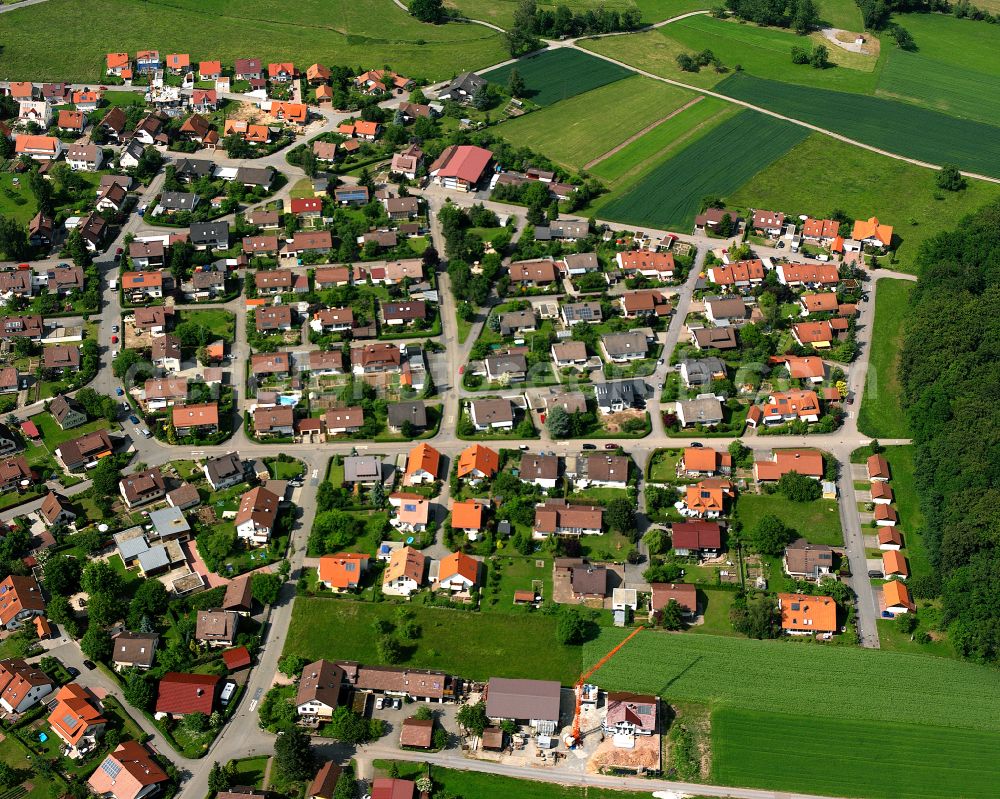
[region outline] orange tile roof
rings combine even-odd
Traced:
[[[286,102],[272,102],[271,107],[271,116],[285,120],[300,123],[306,123],[308,111],[306,104]]]
[[[898,515],[894,508],[889,505],[881,504],[876,504],[874,510],[874,518],[876,522],[881,521],[886,521],[894,524],[898,522]]]
[[[781,614],[782,629],[789,631],[832,632],[837,631],[837,605],[831,597],[781,593],[778,597]]]
[[[891,242],[893,231],[893,226],[884,225],[879,222],[878,218],[873,216],[867,220],[856,220],[852,232],[852,238],[858,241],[863,241],[869,239],[876,239],[884,246],[888,246]]]
[[[821,343],[830,343],[833,339],[833,329],[828,321],[822,321],[820,322],[805,322],[794,325],[793,329],[798,339],[803,345]]]
[[[883,596],[886,608],[899,605],[911,610],[915,610],[915,606],[907,586],[900,581],[896,580],[892,580],[883,584]]]
[[[168,54],[166,58],[166,66],[170,69],[182,69],[190,66],[190,58],[189,54]]]
[[[217,60],[213,61],[203,61],[199,63],[199,74],[206,75],[204,74],[213,75],[222,71],[221,62]]]
[[[130,60],[128,53],[108,53],[106,57],[107,69],[113,69],[124,68],[129,64]]]
[[[904,577],[909,577],[909,571],[906,559],[898,550],[887,550],[882,553],[883,565],[883,570],[886,576],[896,575]]]
[[[219,410],[216,402],[186,405],[175,405],[172,409],[172,421],[175,428],[185,428],[197,426],[217,426],[219,422]]]
[[[422,583],[425,561],[425,556],[420,552],[409,546],[405,546],[395,550],[391,553],[389,562],[384,573],[383,582],[387,583],[402,577],[406,577],[415,581],[418,585]]]
[[[897,529],[890,527],[882,527],[878,529],[877,537],[880,545],[890,544],[894,544],[901,547],[903,542],[901,534]]]
[[[438,581],[441,582],[454,576],[460,576],[470,581],[474,584],[478,575],[479,562],[462,552],[454,552],[440,560]]]
[[[405,475],[407,478],[412,475],[421,470],[425,471],[436,477],[437,477],[440,460],[440,452],[429,445],[425,443],[421,443],[412,449],[409,454]]]
[[[42,135],[17,135],[15,145],[15,152],[19,154],[30,151],[54,153],[57,151],[59,139]]]
[[[89,692],[77,683],[70,683],[61,688],[56,695],[57,704],[48,718],[48,722],[55,733],[67,743],[75,745],[84,737],[89,729],[106,723],[107,719],[102,716],[100,711],[92,704]]]
[[[721,457],[719,452],[709,447],[689,447],[684,449],[683,458],[684,466],[687,471],[704,472],[716,472],[730,456],[727,453]]]
[[[490,477],[498,471],[499,465],[499,454],[493,450],[480,444],[473,444],[461,452],[458,463],[457,476],[461,478],[476,470]]]
[[[451,526],[456,529],[465,529],[478,530],[482,528],[485,508],[484,504],[475,500],[467,500],[453,503]]]
[[[825,376],[825,366],[822,359],[814,356],[801,357],[795,356],[786,356],[785,361],[790,377],[794,379],[803,379],[821,377]]]
[[[839,306],[837,295],[833,292],[823,292],[821,293],[806,294],[801,297],[801,301],[807,312],[811,313],[820,312],[835,312]]]
[[[747,282],[764,279],[766,272],[762,261],[758,259],[735,261],[723,266],[716,265],[712,267],[713,281],[720,285],[730,285],[740,282]]]
[[[703,480],[696,484],[687,486],[686,491],[685,504],[688,509],[702,514],[711,512],[724,513],[726,498],[733,496],[732,483],[727,480]]]
[[[320,582],[329,583],[334,587],[341,590],[358,586],[361,580],[361,575],[367,567],[370,556],[362,553],[342,553],[331,555],[324,555],[319,560],[318,574]]]
[[[800,418],[815,415],[819,415],[820,411],[819,397],[815,391],[807,390],[794,390],[785,392],[775,392],[762,407],[762,411],[765,417],[779,414],[784,416],[794,412]]]

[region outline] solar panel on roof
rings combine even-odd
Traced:
[[[122,768],[120,764],[109,757],[102,763],[101,768],[112,780],[116,779]]]
[[[66,714],[63,719],[63,722],[66,727],[71,730],[76,726],[78,720],[74,716],[70,714]]]

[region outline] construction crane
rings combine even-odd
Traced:
[[[607,653],[589,669],[581,675],[575,685],[575,706],[572,731],[565,741],[568,747],[571,748],[579,743],[582,737],[580,728],[580,724],[583,690],[586,680],[613,658],[622,648],[645,628],[641,625]]]

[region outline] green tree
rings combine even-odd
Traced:
[[[748,599],[740,596],[733,606],[730,612],[730,618],[735,630],[751,638],[758,639],[770,639],[777,638],[781,633],[781,618],[775,602],[771,597],[764,594],[756,594]]]
[[[299,677],[304,667],[308,664],[308,660],[304,657],[300,655],[289,653],[281,657],[278,662],[278,668],[281,673],[291,678]]]
[[[670,599],[668,603],[662,608],[662,623],[665,629],[670,630],[678,630],[683,629],[684,625],[683,611],[676,599]]]
[[[409,7],[410,13],[419,20],[426,23],[432,23],[436,24],[444,21],[447,16],[442,0],[411,0]]]
[[[108,632],[96,624],[91,623],[80,642],[80,649],[93,661],[108,661],[112,653],[112,642]]]
[[[82,589],[90,595],[105,593],[121,595],[123,591],[123,584],[117,572],[106,561],[92,560],[83,568],[80,584]],[[97,489],[96,479],[93,486]]]
[[[50,594],[71,595],[75,592],[79,582],[82,569],[81,561],[76,558],[71,558],[61,554],[56,554],[48,559],[44,566],[44,572],[43,585]]]
[[[376,651],[380,661],[389,664],[395,664],[400,662],[403,658],[403,648],[399,641],[391,635],[386,635],[379,638],[376,643]]]
[[[274,605],[278,599],[283,582],[282,578],[277,573],[256,572],[252,577],[252,595],[256,599],[263,605]]]
[[[557,617],[556,634],[556,640],[560,643],[566,645],[576,645],[581,644],[589,637],[591,625],[575,607],[562,606]]]
[[[515,68],[511,70],[508,79],[507,88],[513,98],[521,98],[525,97],[527,90],[525,82],[519,71]]]
[[[818,499],[822,496],[822,488],[819,481],[794,471],[782,475],[778,482],[778,491],[787,498],[795,502],[809,502]]]
[[[485,702],[481,701],[473,705],[471,704],[466,704],[461,707],[456,715],[456,720],[460,726],[468,732],[477,736],[481,736],[486,727],[489,726],[489,720],[486,714]]]
[[[281,686],[275,686],[268,691],[259,707],[259,718],[261,726],[272,731],[285,730],[295,726],[297,719],[296,708],[283,692]]]
[[[814,47],[810,56],[810,63],[814,68],[821,69],[826,69],[829,65],[829,50],[824,44],[819,44]]]
[[[186,731],[196,735],[207,731],[209,724],[209,718],[204,712],[192,712],[184,715],[180,723]]]
[[[557,406],[551,409],[546,418],[546,426],[551,437],[555,439],[564,439],[569,437],[572,433],[572,425],[570,416],[563,407]]]
[[[638,532],[636,528],[635,505],[632,501],[620,497],[610,501],[607,505],[605,513],[609,528],[614,531],[627,535],[634,540],[637,538]]]
[[[958,168],[952,164],[946,164],[940,169],[936,175],[936,184],[939,188],[947,191],[956,192],[965,188],[967,183]]]
[[[303,781],[310,778],[313,774],[315,766],[315,760],[308,735],[298,727],[293,727],[277,738],[274,744],[274,765],[280,778],[287,782]]]
[[[228,791],[232,786],[232,769],[224,766],[217,761],[211,767],[208,778],[208,787],[210,792],[217,792]]]
[[[136,669],[131,669],[126,673],[123,689],[123,695],[127,702],[137,709],[144,711],[150,710],[153,705],[155,694],[153,685],[142,672]]]
[[[671,544],[669,536],[665,530],[653,527],[648,530],[643,537],[643,541],[646,546],[649,553],[652,556],[664,554],[670,550]]]
[[[780,556],[787,545],[792,539],[794,531],[789,528],[776,516],[772,514],[767,514],[761,518],[748,534],[748,542],[754,551],[764,555]]]

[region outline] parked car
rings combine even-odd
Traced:
[[[121,387],[117,387],[119,388],[116,388],[116,395],[118,396],[122,396],[124,395],[124,391]]]
[[[868,577],[871,579],[882,579],[884,576],[883,572],[879,570],[868,570]]]
[[[117,344],[119,339],[120,338],[116,335],[112,335],[111,340],[112,344]]]
[[[89,670],[93,670],[97,667],[91,660],[85,659],[82,664]]]
[[[522,444],[523,445],[519,445],[519,450],[523,451],[527,451],[529,449],[528,445]]]
[[[137,416],[133,414],[128,417],[130,422],[134,425],[138,425],[139,424],[139,420]]]
[[[595,444],[592,444],[586,443],[582,445],[582,449],[587,450],[594,450],[597,448]]]
[[[607,443],[604,448],[607,450],[617,449],[619,445],[615,443]]]
[[[112,332],[114,333],[118,333],[119,331],[119,325],[116,324],[112,326]]]

